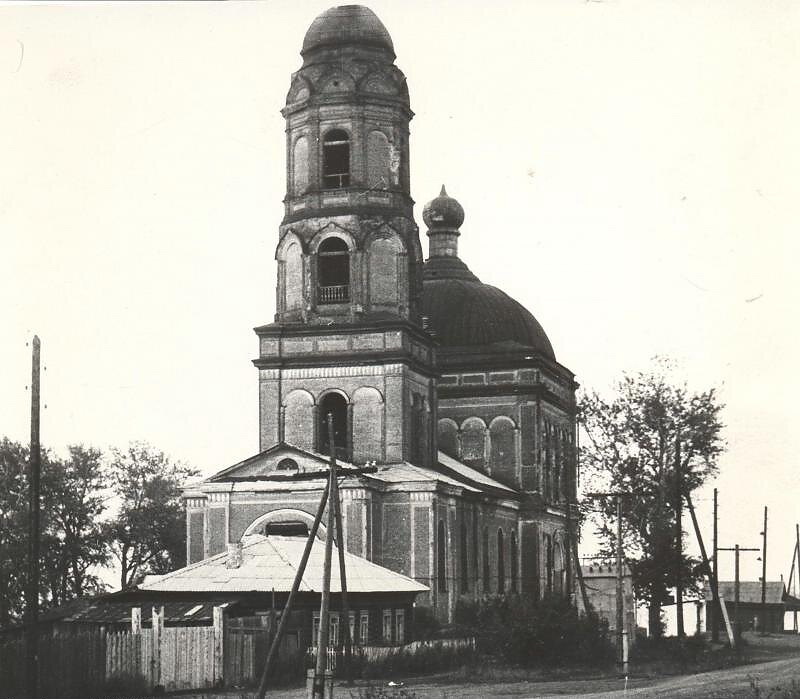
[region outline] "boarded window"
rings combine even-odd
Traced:
[[[307,391],[297,390],[292,392],[285,398],[284,411],[284,440],[288,443],[307,449],[314,449],[313,398]]]
[[[399,291],[398,286],[398,263],[401,246],[397,238],[377,238],[371,244],[369,250],[369,296],[371,305],[384,306],[396,306],[398,302]]]
[[[446,531],[444,523],[441,519],[438,524],[437,539],[437,588],[439,592],[447,592],[447,587],[446,562],[447,562],[446,549]]]
[[[516,532],[512,530],[510,537],[510,562],[511,584],[511,592],[518,592],[518,549]]]
[[[497,536],[497,590],[499,594],[503,594],[505,590],[505,566],[504,537],[502,529],[498,529]]]
[[[461,460],[466,464],[476,469],[483,470],[485,465],[485,424],[478,418],[469,418],[462,425],[461,450]]]
[[[284,257],[284,306],[286,311],[298,310],[302,308],[303,302],[303,272],[302,253],[300,245],[293,241],[286,249]]]
[[[353,396],[353,458],[356,463],[363,463],[370,460],[383,461],[383,456],[382,444],[384,403],[380,392],[373,388],[363,387],[356,390]]]
[[[293,194],[296,196],[303,194],[307,190],[309,181],[308,142],[307,137],[301,136],[295,143],[293,151],[293,159],[292,163],[293,171]]]
[[[514,422],[508,417],[498,417],[493,420],[490,426],[491,462],[492,476],[507,484],[512,484],[515,478],[516,464]]]
[[[368,185],[370,189],[377,190],[381,190],[388,189],[390,184],[390,161],[391,154],[388,140],[385,134],[379,131],[373,131],[369,133],[368,140],[367,166],[368,174]]]

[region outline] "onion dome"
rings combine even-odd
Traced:
[[[389,51],[394,59],[394,49],[392,40],[386,28],[373,11],[366,7],[358,5],[345,5],[328,9],[317,17],[310,26],[304,38],[301,55],[322,48],[334,48],[348,45],[371,46]]]
[[[427,317],[428,327],[444,350],[458,350],[455,354],[480,354],[492,356],[500,356],[537,354],[555,362],[553,348],[542,326],[526,308],[498,288],[482,283],[458,256],[457,240],[460,226],[464,219],[464,211],[460,204],[442,188],[441,195],[424,206],[423,219],[429,230],[429,258],[425,264],[423,275],[423,315]]]
[[[458,201],[448,195],[444,185],[442,185],[440,195],[426,204],[423,209],[422,217],[424,222],[431,231],[440,230],[457,230],[462,224],[464,220],[464,209]]]

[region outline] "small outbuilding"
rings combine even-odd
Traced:
[[[126,602],[129,607],[160,606],[203,610],[224,605],[228,625],[259,626],[269,630],[285,605],[306,543],[305,536],[250,534],[227,551],[162,576],[151,576],[136,589],[114,594],[114,605]],[[351,637],[357,645],[402,645],[414,639],[414,608],[416,595],[429,590],[421,583],[346,552],[345,561]],[[288,647],[303,648],[316,644],[323,577],[324,542],[318,538],[313,545],[295,601],[287,633]],[[333,546],[330,609],[330,641],[335,646],[341,637],[342,601],[337,548]],[[202,614],[194,623],[211,623]]]
[[[785,611],[800,611],[800,600],[788,594],[783,581],[767,581],[765,588],[765,599],[762,605],[762,583],[758,581],[739,581],[739,592],[738,619],[741,630],[749,630],[771,632],[783,632]],[[718,581],[719,596],[723,599],[731,623],[736,622],[736,583],[732,581]],[[713,595],[709,585],[705,589],[706,628],[710,630],[713,624],[712,611]],[[724,619],[718,613],[717,622],[719,630],[724,633],[725,629]]]

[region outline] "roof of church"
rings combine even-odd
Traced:
[[[482,283],[457,255],[457,238],[465,216],[463,208],[457,200],[447,194],[443,185],[440,195],[426,204],[423,211],[423,217],[431,243],[430,254],[423,271],[423,314],[428,320],[428,328],[444,348],[469,347],[472,352],[481,347],[488,354],[520,351],[538,354],[555,361],[552,345],[539,322],[526,308],[498,288]]]
[[[141,591],[164,592],[287,592],[291,589],[306,542],[306,537],[251,534],[242,540],[241,563],[238,567],[228,567],[229,552],[225,552],[167,574],[152,582],[138,586]],[[372,563],[347,551],[344,555],[348,592],[355,593],[384,592],[426,592],[429,588],[408,577]],[[299,590],[307,592],[321,592],[322,584],[325,542],[315,538]],[[330,592],[341,592],[338,566],[332,566]],[[338,552],[335,546],[332,560],[338,560]]]
[[[512,343],[513,348],[522,349],[527,348],[555,362],[555,355],[551,344],[542,326],[526,308],[498,288],[481,282],[460,259],[451,257],[434,257],[425,262],[423,288],[423,315],[428,318],[429,327],[440,344],[446,347],[479,346],[496,346],[501,343]]]
[[[303,55],[314,49],[347,45],[367,45],[386,49],[394,55],[393,42],[386,28],[373,11],[366,7],[358,5],[345,5],[330,8],[315,18],[306,33],[301,51]]]
[[[259,491],[266,483],[269,491],[311,491],[323,488],[326,480],[328,456],[283,442],[271,447],[210,476],[203,481],[207,483],[234,482],[233,490],[246,490],[254,487],[254,483],[260,483]],[[337,466],[343,476],[352,470],[357,470],[360,478],[390,484],[415,483],[440,483],[446,486],[461,488],[468,492],[479,493],[490,490],[499,494],[513,497],[517,495],[515,490],[439,451],[438,456],[439,470],[403,462],[375,466],[367,472],[337,458]],[[296,471],[275,470],[276,459],[282,461],[286,457],[295,457]],[[188,490],[201,484],[194,483],[186,485]]]

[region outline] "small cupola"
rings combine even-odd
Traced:
[[[458,257],[458,245],[459,229],[464,220],[464,210],[458,201],[448,195],[443,184],[439,196],[429,202],[424,206],[422,216],[424,222],[428,228],[429,246],[429,257]]]

